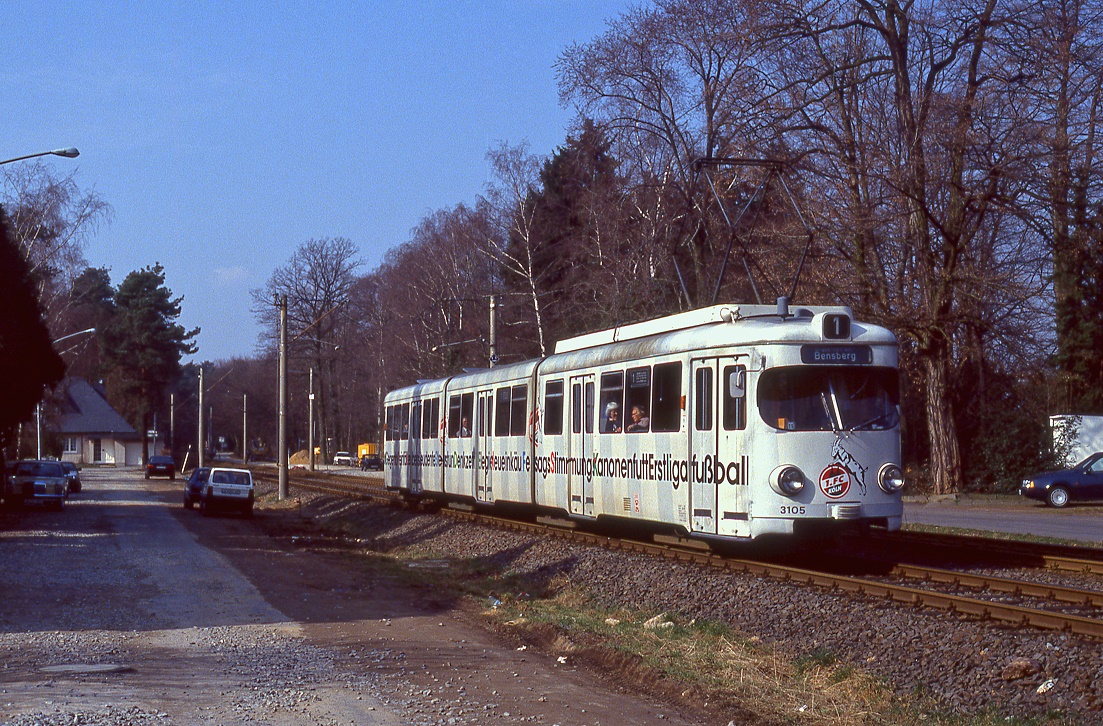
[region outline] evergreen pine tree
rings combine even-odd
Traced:
[[[43,319],[35,284],[26,261],[9,233],[7,217],[0,207],[0,476],[3,472],[2,449],[19,423],[28,419],[43,396],[45,388],[59,383],[65,372],[65,364],[52,346],[50,333]]]
[[[149,430],[151,413],[161,407],[167,387],[179,376],[181,356],[198,351],[193,341],[199,330],[186,331],[176,321],[180,314],[182,298],[173,298],[170,290],[165,288],[164,268],[159,264],[131,272],[120,285],[115,295],[115,315],[104,333],[104,354],[112,373],[112,384],[123,398],[126,412],[140,420],[143,432]],[[144,461],[148,461],[148,440],[144,440]]]

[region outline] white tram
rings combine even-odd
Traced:
[[[788,534],[844,523],[866,523],[897,530],[902,516],[897,342],[886,328],[854,322],[848,307],[792,307],[782,298],[776,306],[720,305],[560,341],[551,357],[421,383],[392,392],[386,397],[385,476],[387,486],[414,498],[431,497],[484,505],[521,505],[582,520],[617,518],[660,523],[700,537],[754,538],[767,534]]]

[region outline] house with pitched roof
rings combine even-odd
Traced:
[[[100,390],[83,379],[75,378],[69,381],[65,391],[65,400],[57,431],[63,442],[62,459],[82,465],[138,466],[142,464],[143,448],[142,436],[110,405]],[[150,442],[150,452],[160,451],[163,443],[158,439]]]

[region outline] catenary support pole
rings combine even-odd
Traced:
[[[206,452],[205,441],[204,410],[204,374],[203,367],[200,365],[198,376],[198,404],[199,408],[198,425],[198,467],[205,467],[205,456]]]
[[[248,437],[247,416],[247,394],[243,393],[243,407],[242,430],[242,455],[243,465],[247,465],[249,457]]]
[[[175,454],[175,394],[170,392],[170,430],[169,434],[170,444],[169,442],[170,451]]]
[[[315,459],[314,434],[314,402],[315,396],[313,382],[314,374],[313,366],[309,370],[308,414],[308,440],[309,462],[309,469],[311,472],[315,471],[316,462]]]
[[[287,294],[282,294],[279,299],[280,315],[279,332],[280,336],[279,351],[279,432],[278,455],[278,499],[282,501],[288,497],[287,405]]]
[[[489,367],[493,369],[498,361],[496,338],[496,322],[498,302],[498,296],[493,294],[490,297],[489,343]]]

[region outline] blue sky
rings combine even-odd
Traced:
[[[490,179],[484,154],[497,142],[529,143],[533,152],[547,154],[563,143],[573,114],[559,106],[553,64],[569,43],[589,41],[633,3],[628,0],[550,0],[342,3],[312,1],[289,3],[38,2],[9,4],[0,27],[0,159],[71,145],[81,150],[79,159],[51,161],[61,172],[75,168],[81,188],[94,190],[114,208],[114,222],[98,231],[84,251],[90,265],[110,267],[115,285],[131,270],[161,262],[173,293],[184,296],[182,324],[201,327],[199,361],[253,354],[258,333],[249,295],[308,238],[347,236],[360,248],[365,271],[376,268],[387,250],[408,240],[412,228],[429,212],[474,200]]]

